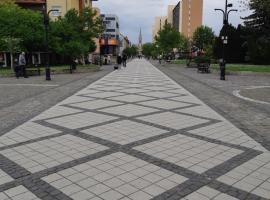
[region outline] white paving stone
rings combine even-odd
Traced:
[[[84,133],[98,137],[114,142],[124,145],[129,143],[141,140],[146,138],[151,137],[162,134],[167,132],[167,131],[156,128],[146,125],[134,122],[127,120],[117,122],[100,126],[82,131]]]
[[[149,108],[142,106],[140,106],[129,104],[125,105],[123,105],[110,108],[102,109],[101,111],[108,113],[110,113],[124,116],[129,117],[135,116],[138,115],[146,114],[158,111],[157,109]]]
[[[188,132],[198,135],[207,137],[212,139],[216,139],[224,142],[228,142],[228,143],[242,146],[261,151],[265,152],[269,152],[267,150],[258,143],[243,132],[230,123],[226,121],[221,122],[190,131]]]
[[[0,153],[16,163],[22,166],[31,172],[37,172],[49,168],[80,158],[108,149],[108,148],[98,144],[70,135],[67,135],[59,137],[41,141],[1,151]]]
[[[252,193],[264,198],[268,199],[270,196],[270,153],[264,153],[247,162],[231,171],[228,173],[220,177],[218,180],[222,182],[245,191],[248,192]],[[230,181],[233,179],[235,181]]]
[[[101,123],[117,119],[117,117],[115,117],[99,114],[94,113],[90,112],[86,112],[86,113],[71,115],[63,117],[55,118],[56,119],[46,120],[50,123],[67,128],[72,129],[76,129],[85,127]]]
[[[178,114],[170,112],[163,112],[165,113],[150,115],[143,117],[139,117],[138,119],[156,124],[164,126],[169,128],[178,129],[182,129],[205,123],[209,121],[207,120],[206,120],[190,116],[186,115]]]
[[[89,109],[93,110],[102,108],[107,107],[119,105],[123,104],[118,102],[106,100],[100,99],[101,100],[96,100],[85,102],[72,104],[70,105],[76,107],[80,108]]]
[[[156,100],[150,101],[139,103],[140,104],[145,106],[149,106],[163,109],[174,109],[183,107],[190,106],[190,104],[178,102],[168,100],[164,100],[162,99],[160,100]]]
[[[203,187],[189,195],[184,198],[180,199],[183,200],[239,200],[236,198],[231,196],[206,186]]]
[[[221,145],[216,144],[181,135],[176,135],[170,137],[152,142],[141,146],[135,147],[135,149],[145,153],[169,162],[173,163],[182,167],[187,168],[198,173],[202,173],[230,159],[235,156],[240,154],[242,151]]]
[[[115,97],[110,98],[110,99],[115,100],[122,101],[130,103],[141,101],[144,101],[154,99],[152,98],[143,96],[132,94],[128,95],[126,95]]]
[[[16,128],[2,136],[0,136],[0,147],[3,147],[16,144],[18,143],[27,142],[27,141],[43,137],[49,136],[60,133],[62,132],[51,128],[50,128],[40,125],[36,123],[30,122],[28,122]]]
[[[37,196],[32,193],[23,186],[19,186],[12,188],[3,192],[0,192],[0,199],[3,200],[40,200]]]
[[[0,185],[13,181],[13,178],[11,177],[2,170],[0,168]]]
[[[89,199],[96,195],[103,199],[110,200],[123,198],[124,196],[129,199],[135,199],[146,200],[151,199],[167,190],[172,188],[188,180],[186,177],[181,176],[160,168],[141,160],[123,153],[114,153],[114,154],[79,165],[72,168],[73,173],[69,175],[71,169],[64,170],[55,174],[50,175],[42,179],[64,193],[79,200],[84,199],[82,198]],[[135,167],[133,168],[125,169],[123,166],[128,164]],[[167,180],[170,184],[170,188],[166,185],[161,184]],[[111,167],[103,169],[105,163]],[[72,192],[68,188],[73,188],[78,188]],[[141,170],[146,172],[141,174],[137,172]],[[85,194],[83,198],[81,196],[81,194]]]
[[[61,116],[66,115],[73,114],[81,112],[81,110],[73,109],[74,108],[69,108],[62,106],[56,105],[58,106],[55,106],[39,115],[40,116],[35,117],[32,121],[45,119],[58,117]],[[88,100],[90,100],[89,98]]]

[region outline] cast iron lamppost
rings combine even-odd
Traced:
[[[232,12],[236,12],[239,10],[233,9],[229,10],[227,9],[233,7],[233,4],[228,4],[228,0],[226,0],[225,3],[225,10],[221,9],[215,9],[215,11],[221,11],[223,14],[223,26],[224,34],[221,38],[223,43],[222,58],[222,62],[220,62],[220,78],[221,80],[225,80],[226,66],[226,59],[225,50],[226,46],[228,43],[227,29],[229,17],[229,14]]]
[[[55,9],[49,10],[47,13],[47,2],[45,2],[44,11],[44,18],[45,34],[45,45],[46,57],[45,68],[46,80],[49,81],[51,80],[51,75],[49,57],[49,41],[48,37],[49,21],[49,16],[51,12],[58,12],[60,11]]]

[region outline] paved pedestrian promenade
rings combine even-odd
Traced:
[[[113,72],[26,123],[5,134],[0,137],[0,200],[112,200],[166,200],[201,200],[270,199],[270,153],[261,145],[221,116],[182,87],[161,72],[145,60],[133,60],[126,68]]]

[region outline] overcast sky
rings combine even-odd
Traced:
[[[119,16],[120,22],[120,29],[121,33],[128,36],[133,43],[138,43],[138,38],[140,26],[142,28],[143,42],[150,42],[152,37],[152,25],[153,25],[155,16],[159,16],[166,15],[167,11],[167,5],[172,4],[177,4],[180,0],[98,0],[98,2],[93,2],[94,6],[101,9],[101,13],[106,14],[115,14]],[[204,0],[203,24],[212,27],[217,35],[222,25],[222,14],[214,11],[214,8],[224,8],[225,4],[225,0]],[[230,21],[234,26],[242,22],[240,18],[241,16],[245,16],[247,13],[246,11],[242,11],[240,7],[241,12],[235,13],[230,14]],[[230,3],[233,3],[235,8],[239,9],[239,5],[238,0],[229,0]]]

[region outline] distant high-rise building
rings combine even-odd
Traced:
[[[158,33],[163,27],[165,24],[167,20],[167,17],[163,16],[159,17],[157,17],[155,18],[155,22],[153,26],[152,33],[152,39],[153,43],[155,41],[155,37]]]
[[[193,34],[198,27],[202,25],[203,13],[203,0],[181,0],[175,7],[173,11],[173,25],[179,32],[183,33],[186,37],[190,38],[194,35]]]
[[[192,37],[194,32],[198,27],[202,25],[203,13],[203,0],[182,0],[176,5],[169,5],[167,11],[167,16],[161,17],[156,17],[152,32],[153,37],[153,41],[159,30],[163,27],[165,23],[171,24],[174,28],[187,37],[190,38]]]
[[[168,6],[167,15],[167,23],[172,24],[173,24],[173,11],[175,7],[175,5],[170,5]]]

